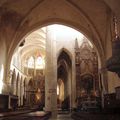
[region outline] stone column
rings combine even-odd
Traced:
[[[20,99],[21,97],[21,107],[23,104],[23,99],[24,89],[23,78],[21,78],[21,85],[20,83],[21,88],[20,93],[21,91],[20,97],[21,95]]]
[[[68,93],[70,101],[70,112],[72,109],[72,66],[70,66],[68,70]]]
[[[52,32],[50,27],[47,27],[46,45],[46,57],[45,72],[45,110],[47,111],[51,111],[52,113],[52,117],[54,117],[54,119],[57,115],[57,64],[56,49],[56,42],[54,38],[55,36],[54,37],[54,33],[53,29]]]
[[[76,107],[76,70],[75,63],[75,59],[74,58],[76,57],[73,57],[72,62],[72,78],[71,85],[72,83],[71,87],[72,91],[71,97],[72,95],[71,101],[71,105],[72,103],[71,107],[74,108]]]

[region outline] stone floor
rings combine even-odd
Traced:
[[[48,120],[49,117],[50,119],[50,113],[42,111],[28,112],[28,114],[26,110],[26,113],[21,112],[23,113],[17,112],[11,112],[5,113],[1,113],[0,120]]]
[[[120,114],[96,114],[82,113],[77,113],[80,115],[78,117],[73,119],[71,118],[71,114],[58,114],[57,118],[55,119],[51,118],[47,120],[120,120]]]
[[[75,120],[120,120],[120,114],[118,113],[114,114],[116,113],[94,113],[82,112],[78,112],[76,113],[72,113],[72,118]]]
[[[26,113],[24,114],[14,115],[3,117],[1,115],[0,120],[74,120],[71,118],[71,114],[69,113],[64,113],[58,114],[56,119],[50,118],[50,116],[44,116],[44,112],[36,111],[37,112]],[[99,113],[101,114],[95,114],[80,112],[78,113],[74,112],[73,111],[72,116],[74,119],[75,120],[120,120],[120,114],[105,114]],[[73,116],[74,114],[74,118]]]
[[[62,114],[58,115],[56,119],[51,118],[48,120],[74,120],[71,118],[71,114]]]

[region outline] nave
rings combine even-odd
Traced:
[[[91,0],[67,0],[0,0],[0,73],[0,114],[13,112],[15,113],[20,110],[29,110],[35,108],[45,112],[50,112],[52,118],[64,119],[71,119],[71,115],[75,119],[92,119],[96,118],[113,119],[118,116],[120,109],[120,36],[120,0]],[[59,114],[57,110],[66,111],[74,111],[70,114]],[[92,116],[91,112],[98,112]],[[13,116],[16,120],[17,117]],[[19,118],[23,119],[25,118],[18,117]],[[30,119],[34,119],[31,116]],[[81,113],[85,112],[85,114]]]

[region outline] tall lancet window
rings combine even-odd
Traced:
[[[34,59],[32,55],[28,60],[28,67],[30,68],[34,68]]]
[[[40,69],[44,68],[44,58],[43,60],[42,56],[38,56],[36,60],[36,68]]]

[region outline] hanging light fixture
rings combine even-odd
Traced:
[[[107,60],[106,65],[106,66],[108,70],[109,71],[117,73],[117,74],[120,78],[120,38],[118,34],[117,24],[117,20],[115,16],[114,19],[114,25],[115,37],[113,41],[112,42],[112,56]]]

